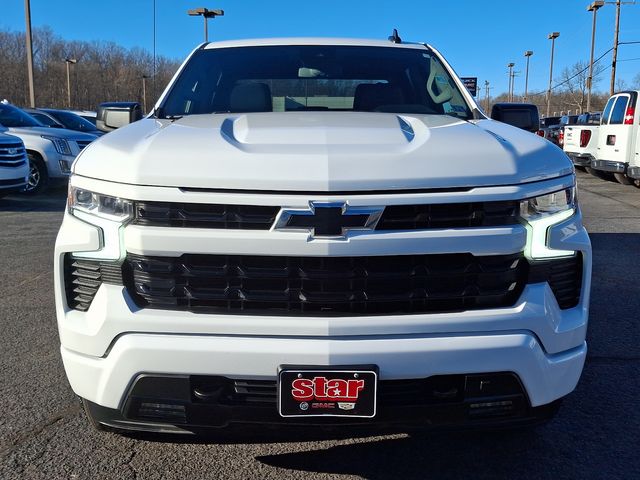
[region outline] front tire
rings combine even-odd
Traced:
[[[49,182],[48,172],[44,161],[38,154],[31,152],[27,153],[29,164],[29,173],[27,185],[24,192],[27,195],[36,195],[45,191]]]
[[[614,173],[615,180],[619,183],[623,185],[633,185],[634,181],[624,174],[622,173]]]

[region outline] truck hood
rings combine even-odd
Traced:
[[[74,174],[121,183],[194,188],[320,192],[467,187],[526,183],[566,175],[572,171],[571,162],[561,150],[538,136],[492,120],[468,122],[444,115],[401,115],[384,113],[335,112],[280,112],[272,113],[190,115],[177,120],[143,119],[97,140],[87,147],[74,166]]]

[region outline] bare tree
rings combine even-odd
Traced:
[[[94,109],[103,101],[137,101],[142,103],[142,75],[154,75],[153,57],[148,51],[138,48],[126,49],[112,42],[97,42],[67,41],[59,37],[49,27],[34,29],[34,77],[37,105],[43,107],[66,107],[66,73],[65,58],[74,58],[79,61],[71,67],[71,89],[72,107],[80,109]],[[23,32],[0,30],[0,99],[5,98],[18,106],[28,105],[24,36]],[[160,56],[156,59],[155,77],[150,83],[156,85],[156,89],[148,88],[148,101],[152,102],[161,92],[179,66],[179,61]]]
[[[563,103],[567,106],[566,110],[571,110],[577,113],[583,113],[586,106],[586,101],[588,86],[589,66],[588,62],[578,61],[573,66],[564,68],[557,82],[559,83],[560,95],[565,97]],[[592,88],[599,82],[601,75],[605,68],[596,64],[593,69]]]

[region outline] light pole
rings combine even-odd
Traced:
[[[548,117],[550,114],[551,92],[552,87],[552,83],[553,65],[554,55],[555,39],[559,37],[560,33],[558,32],[553,32],[547,36],[552,42],[550,62],[550,67],[549,84],[547,92],[547,101],[546,116]]]
[[[150,78],[150,76],[143,74],[141,78],[142,78],[143,101],[143,111],[146,115],[147,111],[147,107],[146,88],[146,79]]]
[[[65,58],[64,62],[66,63],[67,86],[67,105],[70,110],[71,106],[71,98],[70,77],[70,64],[75,64],[77,63],[77,59],[69,58]]]
[[[31,23],[30,0],[25,0],[26,37],[26,42],[27,64],[28,78],[30,102],[30,107],[35,109],[34,73],[33,70],[33,57],[32,38]]]
[[[593,13],[592,33],[591,38],[590,63],[589,64],[589,74],[587,80],[587,102],[586,111],[590,113],[591,100],[592,92],[593,70],[593,63],[595,40],[596,24],[597,10],[604,6],[604,1],[597,0],[593,2],[587,7],[587,11],[592,11]]]
[[[199,7],[199,8],[188,10],[188,15],[193,16],[203,16],[204,22],[204,32],[205,42],[208,42],[208,22],[207,24],[209,18],[214,18],[217,16],[224,16],[224,11],[219,9],[215,10],[210,10],[203,7]]]
[[[508,101],[511,102],[513,101],[513,91],[512,86],[513,72],[513,68],[515,65],[515,63],[511,62],[506,66],[509,68],[509,88]]]
[[[529,68],[529,64],[530,58],[533,54],[533,51],[526,51],[525,50],[524,55],[526,58],[526,64],[525,83],[524,102],[528,102],[528,84]]]
[[[485,81],[484,83],[485,87],[485,98],[486,108],[486,112],[489,112],[490,92],[490,82],[486,80]]]

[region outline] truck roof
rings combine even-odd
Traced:
[[[232,40],[204,43],[201,48],[211,49],[237,47],[260,46],[308,45],[325,45],[348,46],[361,46],[382,47],[401,48],[424,49],[426,44],[409,42],[395,43],[389,40],[371,39],[341,38],[321,37],[283,37],[279,38],[270,38],[248,39]]]

